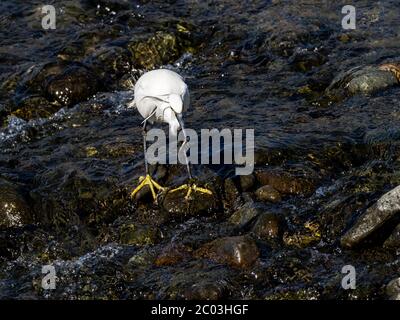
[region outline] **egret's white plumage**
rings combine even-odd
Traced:
[[[145,163],[146,175],[135,190],[131,194],[132,198],[147,184],[154,198],[157,202],[156,190],[163,190],[165,189],[152,179],[149,173],[146,157],[146,127],[147,123],[164,122],[169,124],[170,134],[176,137],[180,128],[184,137],[180,150],[184,150],[184,146],[188,143],[182,119],[182,113],[188,109],[190,101],[188,88],[181,76],[174,72],[166,69],[158,69],[146,73],[141,76],[135,84],[134,101],[130,105],[136,105],[137,109],[144,119],[143,133],[144,157]],[[192,192],[200,192],[212,195],[210,190],[196,186],[192,181],[170,191],[173,192],[187,189],[186,199],[189,199]],[[189,179],[192,180],[190,166],[185,150],[184,155]]]
[[[144,119],[150,123],[159,122],[164,122],[169,124],[171,134],[176,135],[181,126],[182,120],[182,112],[188,109],[190,101],[188,88],[181,76],[171,70],[163,69],[159,69],[150,71],[141,76],[136,83],[134,91],[134,102],[137,109]]]

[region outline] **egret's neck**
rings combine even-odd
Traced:
[[[174,111],[170,108],[166,108],[163,113],[163,121],[169,124],[169,132],[171,136],[176,137],[180,128],[180,124]]]

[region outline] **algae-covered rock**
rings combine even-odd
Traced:
[[[165,64],[178,58],[180,53],[180,49],[178,41],[175,34],[166,32],[159,31],[153,36],[148,39],[140,41],[141,40],[135,40],[128,45],[128,48],[132,56],[132,63],[136,68],[153,69],[157,65]]]
[[[159,231],[156,227],[151,226],[147,225],[141,225],[130,224],[121,226],[120,237],[120,241],[124,244],[141,246],[146,245],[151,245],[155,243],[160,236]]]

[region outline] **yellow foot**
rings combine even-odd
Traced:
[[[194,184],[185,184],[169,191],[170,193],[186,189],[188,190],[186,195],[185,198],[186,200],[190,199],[192,192],[198,192],[206,194],[212,195],[212,191],[205,188],[199,187]]]
[[[140,184],[132,191],[131,196],[133,199],[137,193],[146,185],[149,185],[152,195],[155,201],[156,199],[157,201],[157,195],[155,191],[155,189],[163,191],[166,188],[161,187],[158,183],[153,180],[149,174],[147,174],[144,178],[143,176],[139,178]]]

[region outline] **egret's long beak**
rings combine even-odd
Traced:
[[[183,147],[187,144],[188,144],[187,137],[183,121],[179,116],[175,113],[177,120],[180,126],[180,128],[183,134],[184,138],[184,140],[180,148],[179,147],[179,151],[178,155],[180,153]]]

